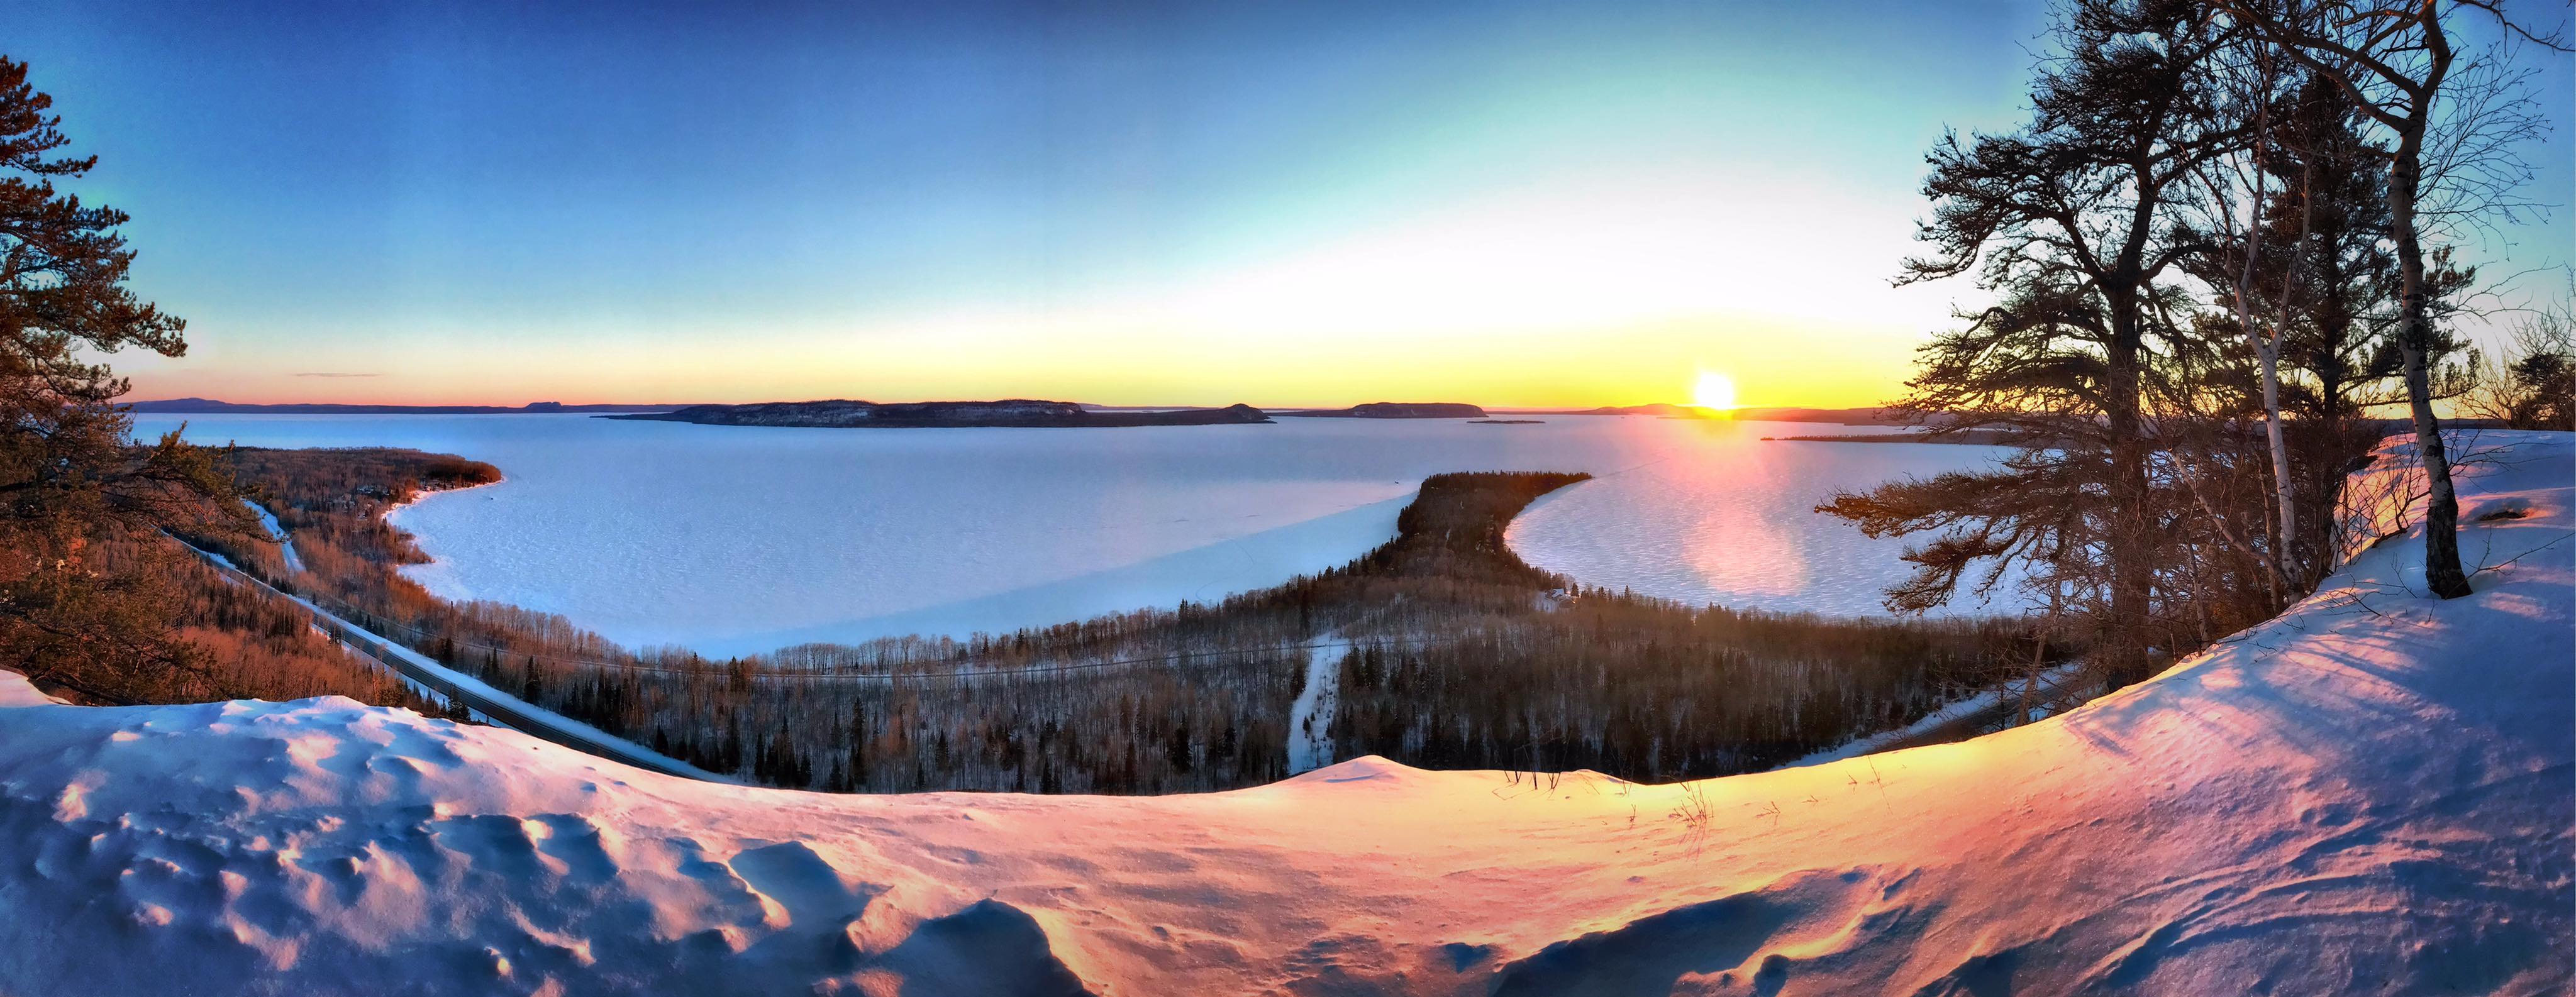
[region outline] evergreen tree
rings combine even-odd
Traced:
[[[99,552],[109,541],[146,539],[159,526],[248,533],[254,522],[206,454],[170,434],[148,447],[130,442],[131,416],[114,402],[129,386],[94,356],[133,347],[172,357],[184,353],[183,321],[136,297],[124,284],[134,256],[117,230],[128,217],[113,208],[87,204],[53,184],[86,175],[97,159],[59,154],[68,143],[49,96],[32,88],[26,64],[0,57],[0,660],[37,681],[105,701],[137,701],[182,673],[208,680],[193,649],[175,635],[166,572],[106,563]],[[150,544],[156,558],[177,557],[163,545]]]
[[[1910,283],[1971,274],[2000,300],[1923,348],[1922,369],[1899,404],[1946,431],[2000,429],[2023,448],[1999,470],[1896,482],[1864,493],[1839,493],[1819,508],[1878,536],[1940,531],[1905,554],[1917,570],[1888,594],[1890,608],[1916,612],[1944,603],[1975,570],[1973,589],[1991,591],[2014,561],[2031,566],[2036,584],[2059,589],[2090,623],[2106,678],[2119,685],[2145,677],[2149,648],[2159,643],[2154,589],[2172,554],[2163,542],[2168,510],[2151,475],[2156,438],[2147,403],[2179,353],[2207,349],[2196,332],[2175,318],[2191,301],[2171,279],[2196,245],[2172,237],[2196,170],[2243,138],[2219,113],[2206,62],[2228,43],[2198,4],[2181,0],[2082,0],[2061,14],[2053,34],[2064,55],[2042,67],[2033,91],[2033,121],[2014,133],[1947,139],[1928,156],[1934,215],[1921,228],[1934,253],[1907,262],[1900,281]]]

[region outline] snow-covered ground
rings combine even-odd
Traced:
[[[1362,757],[1257,790],[1147,799],[948,794],[846,797],[712,785],[644,773],[498,729],[464,728],[336,699],[119,709],[55,706],[0,677],[0,989],[16,996],[124,993],[1604,994],[2565,993],[2569,986],[2576,839],[2576,457],[2566,437],[2488,435],[2516,452],[2463,485],[2477,595],[2438,603],[2403,588],[2421,540],[2401,536],[2363,555],[2300,606],[2140,685],[2055,718],[1973,741],[1690,784],[1645,787],[1582,774],[1537,782],[1490,772],[1424,772]]]
[[[794,643],[1042,626],[1109,612],[1219,598],[1346,562],[1393,535],[1396,516],[1426,475],[1459,470],[1580,470],[1605,475],[1532,512],[1513,542],[1538,564],[1595,583],[1695,601],[1844,613],[1877,612],[1876,590],[1901,574],[1897,542],[1874,541],[1809,511],[1829,490],[1972,466],[1994,453],[1985,447],[1763,443],[1760,436],[1867,428],[1553,415],[1540,425],[1488,426],[1453,420],[1285,419],[1274,425],[1079,430],[989,429],[882,431],[725,427],[552,415],[401,416],[142,415],[136,433],[157,434],[185,423],[191,440],[271,446],[409,446],[493,462],[509,479],[491,487],[428,496],[392,515],[438,562],[406,570],[446,598],[491,598],[561,615],[631,646],[682,644],[708,654],[755,653]]]

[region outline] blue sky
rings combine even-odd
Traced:
[[[2000,128],[2016,123],[2044,11],[2036,4],[1390,4],[943,6],[931,13],[852,5],[78,5],[18,7],[8,43],[102,167],[77,189],[132,212],[139,290],[192,320],[188,361],[131,363],[141,396],[487,402],[1038,395],[1108,402],[1348,403],[1395,392],[1505,404],[1674,399],[1700,367],[1734,371],[1748,403],[1865,404],[1893,393],[1911,347],[1966,287],[1897,293],[1886,286],[1920,213],[1921,152],[1945,127]],[[2564,216],[2512,251],[2530,266],[2571,256]],[[1798,374],[1821,349],[1851,358],[1826,374]],[[2568,188],[2564,141],[2549,151],[2554,191]],[[1465,340],[1481,352],[1475,364],[1439,366]]]

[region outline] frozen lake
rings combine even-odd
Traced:
[[[1134,608],[1217,598],[1344,562],[1392,535],[1396,515],[1423,476],[1449,470],[1581,470],[1601,476],[1543,499],[1512,528],[1511,544],[1534,564],[1591,583],[1690,601],[1850,615],[1878,612],[1877,590],[1903,573],[1896,542],[1876,542],[1808,510],[1832,489],[1977,465],[2000,453],[1989,447],[1761,442],[1759,436],[1867,431],[1833,426],[1551,415],[1540,425],[1473,425],[1458,421],[1288,419],[1272,425],[1101,429],[842,430],[704,426],[558,415],[392,416],[138,415],[137,435],[155,435],[186,420],[192,441],[267,446],[398,446],[461,454],[500,466],[505,483],[430,497],[394,516],[438,562],[407,570],[442,597],[495,599],[560,614],[630,646],[681,644],[709,654],[749,653],[810,640],[852,641],[894,634],[999,631]]]

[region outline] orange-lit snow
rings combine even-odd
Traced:
[[[2365,553],[2307,602],[2137,687],[2049,721],[1969,742],[1686,785],[1420,771],[1365,757],[1256,790],[1186,797],[836,796],[711,785],[642,773],[499,729],[465,728],[338,699],[121,709],[54,706],[0,675],[0,990],[15,995],[136,993],[1601,994],[1670,993],[2559,993],[2569,987],[2576,780],[2576,454],[2566,436],[2487,434],[2510,449],[2463,484],[2467,557],[2488,566],[2472,598],[2440,603],[2403,590],[2421,541],[2401,536]]]

